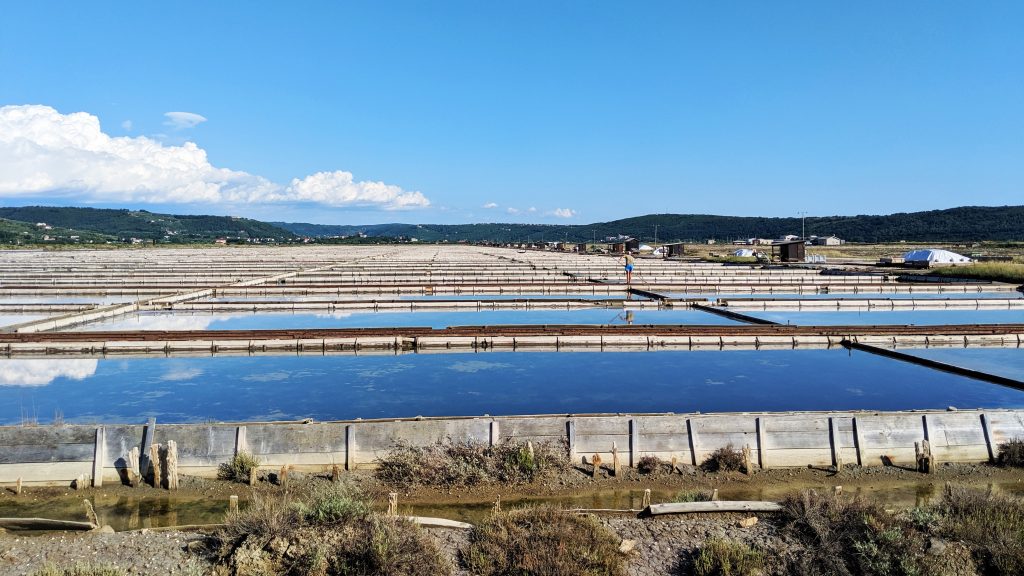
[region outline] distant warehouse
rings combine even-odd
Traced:
[[[811,235],[808,240],[812,245],[823,246],[836,246],[845,244],[845,241],[833,235],[825,237],[815,236]]]

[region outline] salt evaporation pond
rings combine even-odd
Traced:
[[[796,311],[780,311],[776,312],[736,309],[740,313],[782,324],[790,324],[808,326],[847,325],[937,325],[1024,323],[1024,309],[1006,309],[1002,310],[984,309],[977,310],[945,309],[890,310]]]
[[[924,358],[1009,378],[1024,382],[1024,348],[929,348],[927,349],[909,349],[900,351],[916,357]]]
[[[281,313],[277,312],[235,313],[144,312],[77,326],[75,331],[120,330],[195,330],[300,329],[391,327],[405,327],[409,326],[441,328],[464,325],[555,324],[689,324],[715,325],[736,324],[732,320],[696,310],[682,309],[666,309],[624,310],[620,308],[588,308],[584,309],[550,309],[435,311],[398,312],[390,311],[353,311]]]
[[[894,410],[933,408],[1024,407],[1023,392],[865,353],[820,349],[772,351],[760,350],[624,352],[502,352],[447,354],[228,357],[72,359],[0,359],[0,424],[19,424],[25,416],[47,423],[59,409],[67,422],[137,422],[151,415],[165,422],[286,420],[308,418],[319,420],[363,418],[556,413],[833,410]]]
[[[1015,299],[1024,298],[1024,293],[1016,291],[992,292],[943,292],[939,293],[931,292],[872,292],[868,291],[856,293],[847,292],[803,293],[784,292],[732,293],[696,292],[667,292],[657,291],[660,295],[675,299],[706,299],[710,300],[747,299],[831,299],[854,300],[912,299],[931,300],[954,299]]]

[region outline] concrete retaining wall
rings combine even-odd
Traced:
[[[614,443],[625,465],[635,466],[641,456],[650,455],[697,465],[712,452],[729,444],[739,448],[750,445],[754,459],[763,467],[831,466],[840,458],[844,463],[878,467],[886,458],[898,465],[914,465],[914,443],[928,438],[937,461],[970,463],[990,460],[1002,442],[1024,437],[1024,410],[990,410],[980,411],[849,412],[603,415],[569,416],[561,415],[354,421],[318,423],[268,423],[156,424],[150,436],[147,425],[31,427],[0,427],[0,483],[14,483],[18,478],[30,485],[67,485],[81,475],[105,482],[118,481],[132,447],[141,447],[148,436],[156,443],[178,442],[180,474],[214,476],[218,465],[242,450],[256,454],[265,466],[276,469],[287,463],[306,471],[328,470],[334,465],[347,469],[371,467],[400,441],[421,446],[444,440],[488,443],[553,441],[566,443],[574,460],[597,453],[609,462]]]

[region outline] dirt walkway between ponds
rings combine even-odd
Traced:
[[[141,575],[198,576],[207,573],[210,567],[208,563],[189,554],[185,549],[189,541],[204,538],[200,534],[177,532],[142,532],[104,533],[94,532],[90,533],[57,533],[44,535],[26,536],[13,533],[0,534],[0,576],[24,576],[42,568],[48,562],[61,566],[72,566],[76,563],[98,563],[115,565],[128,573]]]

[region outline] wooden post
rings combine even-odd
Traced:
[[[127,470],[129,485],[133,487],[137,487],[140,479],[140,451],[138,447],[133,447],[128,454],[127,462],[128,468]]]
[[[757,441],[759,461],[759,467],[762,469],[767,469],[768,465],[766,441],[766,434],[765,417],[758,417],[755,422],[756,428]]]
[[[639,460],[639,452],[640,448],[639,443],[639,433],[636,419],[630,419],[629,422],[630,453],[629,460],[629,466],[632,468],[636,468]]]
[[[568,447],[570,462],[575,463],[577,455],[576,448],[576,429],[575,420],[571,419],[567,421],[567,431]]]
[[[864,465],[863,454],[863,439],[860,430],[857,418],[855,415],[852,419],[856,451],[857,465],[862,466]]]
[[[834,494],[837,498],[838,497],[842,495],[842,486],[837,484],[834,488]]]
[[[156,421],[155,417],[151,417],[144,428],[142,444],[139,453],[138,469],[140,483],[146,480],[149,474],[151,465],[150,456],[151,445],[153,444],[154,440]]]
[[[986,414],[982,413],[980,416],[980,420],[984,437],[989,458],[989,462],[995,462],[996,458],[991,439],[990,426]]]
[[[829,417],[828,421],[829,427],[829,440],[833,464],[837,473],[841,472],[842,466],[841,454],[839,441],[838,428],[834,417]]]
[[[670,464],[671,464],[670,474],[674,474],[677,470],[678,464],[678,458],[675,454],[671,458]]]
[[[80,473],[73,482],[73,487],[76,491],[84,488],[85,480],[85,475]]]
[[[597,479],[599,475],[600,468],[602,461],[600,455],[595,453],[592,458],[593,470],[593,479]]]
[[[229,500],[228,513],[230,514],[237,513],[239,508],[239,499],[237,495],[230,495]]]
[[[176,441],[168,439],[166,449],[166,466],[167,488],[170,490],[177,490],[179,485],[178,472],[178,454]]]
[[[691,419],[687,419],[686,424],[692,463],[695,467],[699,465],[698,451],[699,447],[698,442]]]
[[[99,426],[96,430],[94,450],[94,456],[92,468],[92,479],[94,487],[101,487],[103,478],[103,470],[106,460],[105,451],[105,429]]]
[[[236,430],[235,449],[234,454],[236,456],[242,452],[248,452],[247,435],[247,430],[246,426],[238,426]]]
[[[19,495],[22,493],[23,485],[23,481],[22,477],[18,477],[16,481],[15,488],[15,495]]]
[[[532,441],[527,441],[527,451],[531,469],[536,469],[535,453]]]
[[[390,492],[389,495],[389,500],[387,514],[389,516],[398,516],[398,494],[395,492]]]
[[[161,444],[155,443],[150,446],[150,460],[152,464],[153,477],[152,482],[152,486],[155,488],[161,488],[163,483],[162,481],[161,468],[161,460],[160,455],[162,448]]]
[[[742,448],[742,455],[743,459],[744,471],[747,476],[751,476],[753,472],[752,457],[752,451],[749,443]]]
[[[928,440],[923,440],[921,443],[915,442],[914,444],[917,467],[919,472],[928,473],[932,473],[932,460],[930,444]]]
[[[620,461],[617,446],[614,441],[612,444],[612,459],[613,473],[616,479],[621,479],[620,472]]]
[[[651,504],[651,489],[645,489],[644,492],[642,504],[642,508],[647,509]]]
[[[712,490],[711,501],[718,501],[719,499],[719,492],[717,488],[716,488]]]
[[[345,468],[348,472],[354,469],[355,431],[353,425],[346,425],[345,432],[346,458]]]
[[[489,434],[490,446],[493,447],[499,444],[500,440],[499,432],[500,433],[498,420],[491,420],[489,427],[490,436]]]
[[[330,477],[332,483],[336,483],[340,481],[340,470],[338,464],[333,464],[331,471],[331,479]]]
[[[500,513],[501,511],[501,497],[499,493],[496,497],[496,499],[492,509],[492,513]]]

